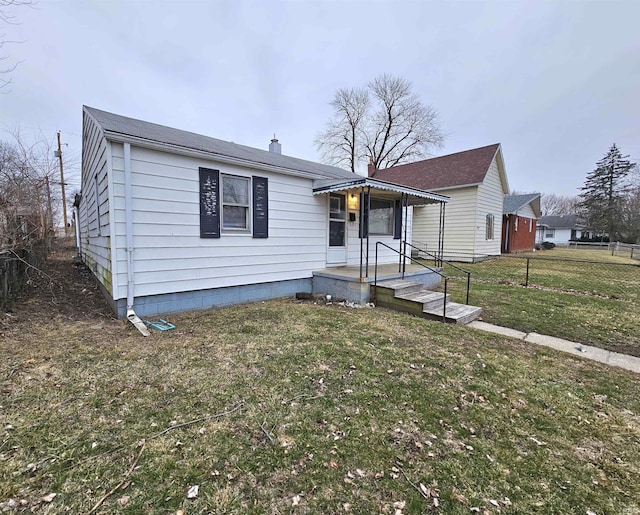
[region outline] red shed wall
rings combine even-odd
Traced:
[[[514,215],[505,215],[503,221],[502,253],[514,253],[528,251],[534,249],[536,234],[536,220],[531,218],[521,217]],[[506,237],[508,229],[509,235],[508,240]]]

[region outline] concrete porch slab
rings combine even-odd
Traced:
[[[350,267],[341,267],[329,268],[313,271],[312,284],[312,292],[318,294],[331,295],[337,299],[341,299],[360,304],[369,303],[371,298],[370,289],[375,280],[374,272],[371,266],[369,270],[370,275],[366,277],[360,277],[360,266]],[[419,282],[426,288],[434,288],[440,285],[441,279],[440,275],[434,271],[417,265],[407,265],[404,272],[405,280]],[[398,271],[398,263],[379,265],[377,278],[378,282],[402,278],[403,273]]]

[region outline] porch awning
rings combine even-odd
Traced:
[[[330,179],[314,180],[313,194],[317,195],[357,188],[366,187],[393,192],[401,194],[407,194],[409,205],[420,205],[436,203],[449,203],[449,197],[417,189],[366,177],[357,176],[353,179]]]

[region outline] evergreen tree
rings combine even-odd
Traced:
[[[622,204],[626,194],[629,190],[629,184],[626,180],[630,172],[635,168],[635,164],[631,163],[628,155],[624,157],[614,143],[605,156],[597,162],[595,170],[588,174],[581,190],[579,206],[582,214],[591,228],[596,230],[607,231],[610,241],[614,241],[620,229]]]

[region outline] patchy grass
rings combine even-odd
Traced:
[[[24,500],[23,509],[44,513],[81,512],[118,513],[241,513],[469,513],[472,507],[491,513],[637,513],[640,508],[640,379],[637,375],[470,329],[439,324],[382,309],[351,310],[341,307],[277,301],[170,317],[178,329],[144,339],[126,322],[45,314],[44,319],[23,320],[18,309],[2,329],[0,372],[0,501]],[[186,491],[198,484],[198,497],[187,501]]]
[[[557,247],[550,250],[544,250],[536,252],[531,252],[517,255],[521,256],[559,258],[562,259],[574,259],[592,261],[628,264],[638,264],[638,260],[634,260],[630,258],[630,252],[624,248],[618,252],[613,252],[607,249],[593,248],[579,248],[579,249],[563,247]]]
[[[473,282],[470,303],[483,307],[482,319],[488,322],[526,332],[535,332],[567,339],[630,355],[640,356],[640,311],[636,303],[618,299],[605,298],[596,296],[513,285]],[[453,281],[454,298],[463,295],[463,284]]]
[[[629,266],[624,258],[609,255],[609,263],[595,263],[579,260],[564,261],[546,258],[571,256],[582,259],[597,254],[606,257],[607,252],[583,250],[556,249],[529,255],[529,287],[525,287],[527,260],[522,256],[508,256],[463,267],[472,272],[470,304],[482,306],[485,321],[527,332],[534,331],[640,357],[640,292],[640,266]],[[464,301],[465,282],[454,280],[449,284],[455,301]],[[455,270],[447,268],[446,273],[455,274]]]

